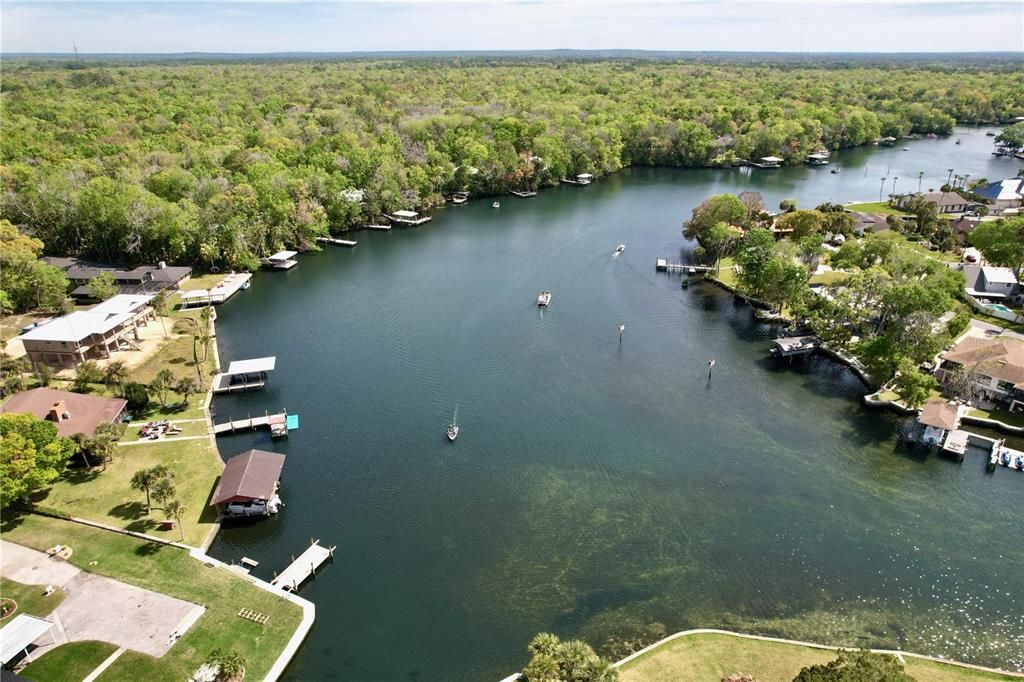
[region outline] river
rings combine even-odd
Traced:
[[[282,514],[256,525],[223,529],[210,553],[227,561],[249,556],[261,562],[256,574],[268,579],[314,538],[337,546],[336,559],[301,594],[317,604],[317,623],[286,676],[293,680],[496,680],[523,666],[530,636],[545,629],[601,645],[694,627],[727,627],[822,641],[895,647],[1017,669],[1024,667],[1024,475],[1003,469],[988,475],[978,452],[962,462],[918,456],[895,447],[896,416],[861,406],[862,385],[846,370],[820,357],[788,365],[768,359],[770,327],[752,321],[750,310],[710,283],[680,289],[678,277],[654,273],[656,257],[678,258],[691,248],[680,236],[680,223],[708,194],[760,190],[770,208],[789,196],[808,208],[822,201],[877,200],[882,175],[901,192],[942,185],[951,167],[972,177],[1011,178],[1022,163],[991,156],[992,139],[975,127],[943,139],[839,152],[830,168],[702,170],[630,169],[581,187],[559,186],[528,200],[504,197],[498,210],[486,200],[438,211],[433,222],[417,229],[357,233],[358,247],[303,255],[293,272],[256,274],[251,289],[217,310],[221,360],[277,355],[267,391],[215,399],[217,420],[286,408],[302,421],[287,441],[272,442],[266,432],[219,439],[225,458],[253,447],[286,452]],[[457,405],[462,433],[453,445],[444,434]],[[543,312],[534,303],[541,288],[553,291],[552,306]]]

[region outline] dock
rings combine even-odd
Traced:
[[[337,245],[337,246],[354,247],[358,244],[356,241],[340,239],[333,237],[322,236],[316,238],[316,242]]]
[[[203,289],[178,292],[181,299],[181,306],[184,308],[223,304],[239,291],[248,288],[253,274],[247,272],[230,274],[218,285],[209,290]]]
[[[251,390],[262,390],[265,386],[268,372],[274,370],[276,363],[276,356],[258,358],[247,360],[233,361],[225,372],[215,375],[213,393],[223,393],[243,392]]]
[[[964,457],[971,439],[971,435],[969,432],[957,429],[949,432],[942,446],[943,451],[951,454],[960,459]]]
[[[293,258],[297,255],[297,251],[280,251],[260,260],[263,265],[272,269],[281,270],[287,270],[294,267],[299,263]]]
[[[287,436],[288,420],[292,415],[283,412],[276,414],[267,414],[263,416],[253,417],[237,420],[232,420],[214,425],[213,430],[215,435],[231,434],[264,428],[279,429],[284,428],[283,435]]]
[[[392,229],[392,226],[389,224],[363,224],[364,229],[383,231],[388,231]]]
[[[792,357],[807,354],[812,352],[819,346],[819,339],[814,336],[803,336],[799,337],[785,337],[774,340],[771,349],[772,354],[781,357]]]
[[[537,191],[522,191],[512,190],[510,193],[515,196],[522,198],[528,198],[533,197],[537,195]]]
[[[320,545],[318,540],[313,540],[310,545],[298,558],[292,557],[292,563],[279,574],[276,574],[270,584],[288,592],[297,592],[299,587],[307,580],[315,575],[317,570],[327,561],[333,558],[335,546],[327,547]]]
[[[409,226],[418,226],[426,223],[432,220],[432,216],[421,216],[418,212],[405,210],[397,211],[386,217],[393,223]]]
[[[664,272],[671,271],[685,271],[690,274],[705,273],[713,269],[713,266],[703,265],[696,265],[670,262],[667,258],[658,258],[656,261],[656,271],[660,271]]]

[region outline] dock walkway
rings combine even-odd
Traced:
[[[318,243],[324,243],[348,247],[355,247],[358,242],[351,240],[347,240],[334,237],[323,236],[315,238]]]
[[[678,263],[673,263],[665,258],[658,258],[656,261],[656,271],[668,271],[685,270],[691,274],[704,273],[712,270],[714,266],[702,265],[697,265]]]
[[[262,416],[224,422],[219,424],[214,424],[213,431],[215,435],[227,434],[265,428],[269,428],[274,424],[282,422],[286,422],[288,417],[287,413],[281,413],[272,415],[268,414]]]
[[[316,571],[327,561],[333,558],[335,546],[327,547],[320,545],[318,540],[314,540],[306,550],[286,568],[271,581],[271,585],[290,592],[295,592],[306,580],[315,575]]]

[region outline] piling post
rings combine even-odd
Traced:
[[[620,345],[621,345],[623,337],[623,333],[625,328],[624,324],[620,323],[618,326],[619,336],[619,341]]]

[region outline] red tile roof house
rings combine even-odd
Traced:
[[[108,422],[116,423],[121,420],[127,405],[125,400],[73,393],[49,388],[37,388],[12,395],[0,408],[1,413],[27,413],[56,424],[58,435],[67,437],[79,433],[92,436],[99,425]]]

